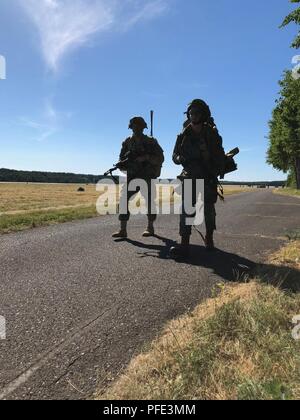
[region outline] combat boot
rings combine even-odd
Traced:
[[[121,221],[121,226],[120,230],[112,235],[113,238],[120,239],[126,239],[128,235],[127,234],[127,221]]]
[[[170,257],[176,259],[186,258],[189,256],[190,252],[190,236],[182,236],[181,240],[181,244],[175,246],[170,249]]]
[[[153,237],[155,235],[154,226],[153,222],[149,221],[148,223],[148,227],[147,228],[143,234],[142,236],[145,237]]]
[[[209,232],[206,234],[205,241],[206,251],[209,252],[211,252],[215,250],[214,238],[213,237],[213,232]]]

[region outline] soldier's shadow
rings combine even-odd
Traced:
[[[163,242],[163,245],[146,244],[142,242],[136,241],[128,238],[124,240],[126,241],[126,242],[136,247],[144,249],[148,249],[150,251],[138,252],[138,256],[141,258],[151,257],[154,258],[165,259],[169,259],[169,252],[171,247],[177,244],[176,243],[176,242],[170,239],[156,235],[153,237]]]
[[[191,252],[189,257],[175,262],[179,264],[191,265],[205,268],[212,271],[216,275],[229,282],[246,282],[254,278],[258,278],[265,283],[270,284],[295,293],[300,292],[300,271],[294,268],[269,264],[257,263],[239,255],[227,252],[217,249],[214,252],[208,253],[203,246],[191,245]],[[155,238],[160,240],[164,243],[161,245],[147,244],[129,239],[125,240],[132,245],[144,249],[150,250],[138,253],[140,258],[145,258],[149,257],[163,259],[170,259],[169,249],[177,242],[160,236],[155,236]]]

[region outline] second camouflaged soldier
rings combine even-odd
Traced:
[[[203,179],[205,189],[204,206],[204,210],[206,230],[206,236],[205,241],[207,250],[214,250],[214,240],[213,235],[216,228],[216,217],[215,204],[218,198],[218,176],[224,176],[225,153],[222,144],[222,140],[214,124],[209,107],[204,101],[196,98],[189,106],[187,112],[188,121],[184,125],[184,131],[178,136],[173,155],[173,160],[175,164],[183,166],[183,171],[179,178],[183,181],[186,179],[191,179],[193,183],[193,206],[195,206],[197,200],[195,187],[197,179]],[[191,227],[186,224],[187,215],[183,203],[182,212],[180,222],[180,227],[181,245],[171,248],[171,256],[176,257],[183,257],[188,256],[191,232]]]
[[[129,129],[133,130],[133,135],[124,141],[120,155],[120,161],[126,161],[123,165],[119,166],[120,169],[127,172],[127,186],[133,179],[141,179],[147,182],[148,188],[148,197],[145,197],[148,203],[148,224],[147,228],[143,234],[144,237],[154,236],[154,222],[157,216],[151,212],[151,203],[156,198],[151,195],[151,180],[160,177],[162,165],[164,161],[164,153],[157,140],[144,134],[144,130],[148,128],[145,120],[141,117],[135,117],[130,120]],[[114,238],[127,238],[127,223],[130,217],[128,209],[128,202],[138,192],[127,191],[127,214],[120,214],[119,219],[121,224],[120,231],[113,235]]]

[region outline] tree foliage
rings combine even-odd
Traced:
[[[70,183],[81,184],[96,183],[103,178],[102,176],[88,175],[65,173],[37,172],[23,171],[14,170],[2,168],[0,170],[0,182],[25,182],[48,183]]]
[[[293,172],[299,175],[300,155],[300,79],[295,79],[290,71],[286,71],[282,79],[279,83],[281,88],[280,97],[277,101],[277,104],[273,112],[272,118],[270,122],[270,132],[269,136],[270,142],[267,161],[277,169],[286,172]],[[300,179],[297,180],[300,184]]]
[[[291,23],[295,23],[296,25],[300,25],[300,7],[297,8],[297,9],[292,12],[286,17],[281,26],[282,27],[284,27],[290,24]],[[300,31],[299,31],[292,45],[292,47],[296,48],[300,48]],[[300,3],[300,0],[290,0],[292,4],[293,3]]]

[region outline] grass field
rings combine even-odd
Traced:
[[[284,189],[278,189],[274,190],[275,193],[283,195],[294,196],[300,197],[300,190],[288,188]]]
[[[47,225],[75,220],[88,218],[97,216],[96,208],[95,204],[100,194],[96,190],[94,185],[84,185],[85,192],[77,192],[78,188],[83,185],[68,184],[12,184],[0,183],[0,233],[7,233],[22,230],[39,226]]]
[[[45,225],[47,225],[81,219],[95,217],[98,215],[96,209],[96,202],[100,195],[96,190],[96,185],[57,184],[0,183],[0,233],[7,233]],[[253,189],[234,187],[225,187],[225,193],[226,195],[249,191],[253,191]],[[86,192],[78,192],[78,187],[84,187]]]
[[[13,213],[47,209],[58,209],[64,207],[86,206],[84,207],[95,205],[96,201],[100,194],[96,190],[95,185],[56,184],[0,184],[0,195],[1,199],[0,204],[0,213],[5,212]],[[78,188],[82,186],[87,190],[83,193],[77,192]]]
[[[300,343],[292,333],[296,331],[294,322],[300,314],[300,295],[263,282],[259,277],[248,283],[231,285],[220,285],[216,297],[201,304],[191,313],[169,323],[159,337],[151,343],[150,349],[133,359],[125,373],[107,390],[100,390],[95,399],[124,400],[191,400],[195,399],[212,400],[300,400]],[[300,241],[290,243],[278,253],[272,255],[269,262],[281,266],[286,265],[288,270],[293,269],[292,273],[299,281]]]

